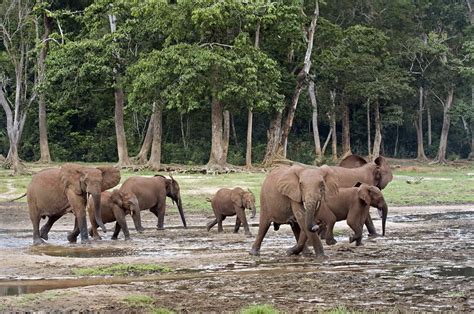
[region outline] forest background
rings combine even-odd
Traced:
[[[222,168],[230,164],[250,166],[254,163],[268,165],[276,158],[284,157],[306,163],[319,163],[353,153],[374,156],[382,155],[398,158],[432,159],[440,163],[461,158],[474,158],[474,14],[472,0],[430,0],[238,1],[82,0],[78,1],[2,0],[0,4],[0,137],[0,154],[5,155],[4,166],[21,173],[23,165],[19,160],[48,162],[53,161],[117,162],[121,167],[140,163],[159,170],[161,163],[204,164],[212,168]]]

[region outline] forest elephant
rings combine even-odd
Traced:
[[[87,201],[87,195],[91,195],[93,201],[95,205],[94,216],[96,223],[105,233],[106,229],[101,217],[100,202],[101,192],[111,188],[115,186],[119,183],[121,178],[119,170],[113,167],[87,167],[75,164],[66,164],[61,167],[42,170],[33,176],[26,193],[30,216],[33,226],[33,238],[34,244],[41,244],[48,239],[48,233],[55,221],[57,220],[68,212],[73,212],[80,232],[82,242],[88,242],[88,236],[85,206]],[[40,233],[39,227],[40,219],[46,217],[50,218],[42,228]]]
[[[137,176],[131,177],[124,181],[124,182],[120,188],[120,192],[135,195],[139,203],[140,210],[145,210],[149,209],[158,219],[157,227],[159,231],[164,229],[164,219],[166,207],[166,197],[170,197],[173,203],[176,203],[184,228],[187,227],[182,205],[182,201],[180,193],[180,188],[178,183],[171,175],[169,179],[161,175],[156,175],[153,177],[143,177]]]
[[[392,171],[385,158],[381,156],[377,157],[372,162],[368,162],[363,158],[357,155],[350,155],[341,161],[339,166],[334,166],[330,167],[335,173],[338,178],[339,187],[344,188],[352,187],[359,182],[375,186],[382,190],[392,181],[393,177]],[[377,233],[369,213],[365,224],[370,236],[377,236]]]
[[[250,252],[251,255],[259,255],[261,244],[272,222],[274,223],[275,229],[281,224],[290,224],[295,237],[298,243],[287,251],[288,255],[299,254],[305,247],[306,238],[310,239],[315,251],[317,257],[324,256],[324,250],[318,235],[316,234],[315,217],[319,210],[321,204],[327,196],[337,194],[338,187],[336,178],[330,169],[312,168],[295,165],[290,167],[286,166],[281,166],[274,169],[269,173],[263,182],[260,197],[260,216],[258,233]]]
[[[382,234],[385,235],[385,227],[388,208],[382,193],[379,188],[367,184],[357,183],[354,187],[348,188],[339,188],[338,196],[327,196],[325,202],[321,205],[321,209],[315,218],[317,222],[321,221],[325,227],[321,227],[321,231],[325,233],[326,244],[331,245],[337,243],[333,235],[333,229],[336,221],[347,220],[347,223],[355,233],[350,238],[350,243],[356,241],[356,246],[361,245],[363,226],[369,214],[370,205],[377,208],[382,219]]]
[[[101,193],[101,215],[103,223],[116,222],[114,232],[111,239],[116,240],[120,231],[122,230],[126,241],[129,240],[130,236],[125,215],[130,214],[133,220],[136,230],[141,233],[144,229],[141,224],[140,211],[138,201],[135,195],[121,192],[117,189],[115,189],[111,192],[107,191]],[[97,230],[98,226],[94,218],[93,214],[95,210],[95,206],[90,197],[86,206],[90,221],[91,227],[89,234],[96,240],[100,240],[101,238]],[[80,230],[76,227],[68,236],[68,240],[75,243]]]
[[[255,197],[251,191],[246,191],[239,187],[233,189],[223,188],[216,193],[212,199],[206,199],[211,202],[211,204],[216,218],[207,224],[207,232],[217,223],[218,225],[218,232],[223,232],[222,221],[228,216],[232,216],[237,215],[234,230],[235,233],[237,233],[242,223],[246,234],[246,235],[251,236],[245,213],[245,209],[250,209],[252,212],[251,218],[254,218],[256,214]]]

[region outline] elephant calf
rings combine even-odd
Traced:
[[[138,232],[143,232],[144,229],[141,224],[140,210],[138,200],[135,195],[123,192],[116,189],[111,192],[107,191],[101,193],[101,215],[103,223],[116,222],[114,232],[111,239],[116,240],[120,231],[123,230],[125,240],[129,240],[130,236],[125,216],[130,214],[134,222],[135,228]],[[90,199],[86,207],[88,212],[91,225],[90,234],[95,240],[100,240],[101,238],[97,230],[98,225],[93,218],[95,207],[94,203]],[[68,240],[71,242],[75,242],[78,235],[78,228],[75,228],[68,236]]]
[[[353,187],[349,188],[340,188],[337,196],[328,196],[322,206],[316,217],[316,222],[323,222],[326,226],[324,232],[324,228],[320,229],[320,233],[325,232],[325,237],[327,245],[332,245],[336,243],[333,234],[334,224],[339,221],[347,219],[347,224],[354,230],[354,235],[350,237],[350,243],[356,241],[356,246],[361,245],[362,233],[364,224],[369,214],[370,206],[377,207],[382,218],[382,232],[385,236],[385,226],[388,208],[381,191],[375,186],[359,183]]]
[[[218,226],[218,232],[223,232],[222,221],[228,216],[233,216],[237,214],[234,232],[237,233],[242,222],[247,236],[251,235],[244,210],[247,208],[252,210],[251,218],[254,218],[256,214],[255,198],[252,192],[246,191],[239,187],[233,189],[223,188],[218,191],[212,199],[206,199],[211,202],[211,203],[216,219],[215,219],[207,224],[207,228],[208,232],[217,222]]]

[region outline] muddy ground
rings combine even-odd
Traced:
[[[254,238],[232,233],[233,218],[227,218],[224,234],[218,234],[215,228],[208,233],[204,227],[210,216],[205,214],[186,215],[190,228],[182,230],[178,215],[170,214],[165,219],[166,231],[155,230],[156,219],[150,212],[143,212],[143,224],[148,229],[142,234],[131,231],[132,241],[110,241],[111,231],[102,240],[88,245],[66,243],[66,232],[72,228],[72,216],[68,215],[59,220],[51,231],[48,245],[31,247],[31,225],[25,203],[0,203],[0,311],[91,311],[114,312],[121,310],[152,311],[160,307],[180,312],[238,311],[251,304],[270,304],[284,312],[321,311],[342,306],[349,310],[376,311],[473,311],[474,239],[474,205],[390,208],[386,236],[372,239],[364,238],[364,245],[358,248],[348,244],[349,229],[344,222],[336,224],[338,244],[325,248],[328,259],[316,262],[312,256],[286,257],[284,251],[295,243],[289,226],[283,226],[277,233],[271,229],[263,243],[260,258],[247,254]],[[72,269],[118,263],[151,263],[170,267],[173,271],[169,273],[122,277],[80,277],[72,274]],[[134,305],[124,300],[137,295],[150,296],[145,304]],[[376,227],[380,232],[380,220],[375,220]],[[258,228],[254,226],[250,229],[255,236]]]

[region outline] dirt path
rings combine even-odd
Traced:
[[[370,239],[364,238],[364,245],[357,248],[347,243],[350,231],[343,222],[336,224],[338,244],[325,248],[328,259],[318,262],[311,256],[288,257],[284,255],[286,249],[295,243],[289,226],[284,226],[277,232],[270,230],[264,240],[260,257],[253,257],[247,254],[254,238],[231,233],[232,217],[222,235],[213,230],[208,233],[203,227],[210,218],[205,215],[188,215],[187,219],[192,228],[181,229],[178,215],[167,215],[165,222],[168,229],[161,231],[155,230],[156,218],[148,212],[144,212],[143,223],[148,229],[142,234],[132,233],[132,241],[110,241],[110,233],[101,241],[88,245],[68,244],[65,239],[66,232],[72,228],[72,216],[67,216],[58,221],[50,234],[49,246],[31,247],[31,223],[24,203],[0,203],[0,311],[95,311],[112,312],[129,310],[152,311],[158,308],[165,308],[183,312],[236,311],[250,304],[270,304],[280,310],[290,312],[327,310],[342,306],[350,310],[377,311],[463,311],[470,312],[474,310],[472,277],[474,273],[474,205],[397,207],[390,208],[386,237]],[[158,264],[173,269],[171,273],[121,277],[80,277],[73,274],[75,268],[117,264]],[[140,302],[132,301],[137,296],[148,296]],[[254,226],[250,229],[255,236],[258,228]],[[375,220],[376,227],[380,230],[380,220]]]

